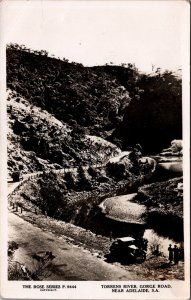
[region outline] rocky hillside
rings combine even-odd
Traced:
[[[108,158],[120,153],[120,149],[111,143],[95,136],[86,135],[82,132],[78,132],[78,130],[60,121],[45,110],[36,106],[32,105],[25,99],[17,95],[17,93],[9,90],[8,93],[8,104],[7,108],[8,116],[8,171],[11,175],[12,171],[20,170],[24,173],[30,173],[50,169],[60,169],[66,167],[71,167],[81,163],[82,165],[100,164],[104,163]]]
[[[47,52],[42,51],[40,52],[24,48],[17,45],[10,45],[7,49],[7,84],[10,89],[15,91],[21,96],[28,100],[30,104],[46,109],[49,113],[54,114],[56,118],[72,126],[81,125],[88,134],[89,130],[90,134],[103,136],[109,131],[115,128],[117,123],[123,118],[124,112],[133,95],[130,90],[125,87],[120,76],[125,77],[127,81],[135,76],[137,72],[131,64],[128,68],[106,66],[89,68],[75,63],[70,63],[65,59],[58,59],[47,56]],[[119,68],[119,72],[115,72]]]
[[[7,48],[7,86],[16,96],[26,100],[28,104],[48,113],[55,119],[59,120],[67,130],[72,131],[71,140],[82,140],[75,137],[87,135],[101,137],[117,145],[124,150],[138,143],[142,145],[144,153],[159,153],[162,149],[167,147],[173,139],[182,139],[182,86],[181,77],[169,71],[162,72],[158,69],[152,74],[141,74],[133,64],[124,64],[120,66],[109,65],[92,67],[84,67],[83,65],[71,62],[64,58],[56,58],[50,55],[45,51],[34,51],[22,45],[11,44]],[[21,136],[23,150],[36,152],[34,148],[37,141]],[[55,146],[57,153],[52,149],[52,157],[56,157],[54,163],[63,164],[69,161],[67,157],[60,155],[59,146]],[[48,159],[50,155],[41,136],[41,146],[44,155],[37,153],[40,159]],[[79,163],[77,150],[75,156],[67,148],[62,151],[69,156]],[[17,122],[28,122],[25,119]],[[20,128],[22,125],[15,124]],[[62,143],[67,147],[67,143]],[[51,134],[56,138],[53,132]]]

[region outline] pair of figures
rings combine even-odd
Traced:
[[[168,248],[169,254],[169,262],[172,263],[170,262],[174,261],[174,264],[178,264],[179,258],[179,250],[175,244],[174,248],[173,249],[171,243]]]

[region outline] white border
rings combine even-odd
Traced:
[[[101,282],[95,282],[91,281],[83,282],[74,282],[68,281],[64,283],[77,284],[77,289],[73,290],[66,289],[66,290],[59,289],[55,292],[40,292],[34,289],[23,289],[22,286],[25,282],[15,282],[7,281],[7,259],[6,255],[7,251],[6,243],[7,239],[7,202],[6,197],[7,193],[6,182],[7,177],[6,164],[7,157],[6,148],[6,69],[4,36],[8,27],[8,25],[3,17],[3,9],[7,1],[1,1],[0,6],[1,33],[0,40],[1,44],[0,51],[0,91],[1,95],[0,108],[1,113],[0,117],[0,147],[1,151],[0,160],[0,180],[1,210],[1,237],[2,245],[0,249],[1,253],[1,296],[5,298],[26,299],[99,299],[188,299],[190,294],[190,207],[190,150],[190,135],[189,131],[190,125],[190,105],[189,96],[190,70],[189,63],[190,59],[189,54],[190,45],[189,34],[189,25],[190,19],[189,2],[181,0],[184,11],[184,19],[182,23],[182,40],[181,44],[182,48],[183,91],[183,129],[184,151],[184,158],[183,162],[184,172],[184,226],[186,259],[185,266],[185,280],[183,281],[158,282],[154,281],[144,282],[129,281]],[[172,289],[164,289],[158,294],[147,293],[146,296],[144,293],[128,294],[127,293],[117,294],[112,293],[111,289],[103,289],[100,285],[115,284],[134,284],[138,285],[142,283],[155,284],[171,284]],[[61,285],[65,282],[49,282],[43,281],[42,284],[56,284]],[[115,1],[117,5],[123,4],[128,1]],[[109,5],[109,0],[105,2]],[[34,281],[29,284],[35,284]]]

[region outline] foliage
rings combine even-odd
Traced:
[[[131,77],[135,76],[135,71],[133,66],[121,67],[118,72],[118,67],[112,66],[94,67],[90,68],[84,67],[80,64],[70,63],[65,59],[61,60],[49,56],[43,51],[34,51],[22,46],[12,44],[7,47],[7,87],[15,91],[20,95],[29,100],[31,104],[41,107],[49,112],[59,119],[67,123],[75,122],[79,125],[85,128],[89,127],[96,133],[114,128],[115,124],[123,117],[125,110],[131,99],[128,90],[122,85],[122,81],[132,80]],[[123,70],[123,76],[121,76],[120,70]]]
[[[161,235],[164,236],[168,237],[178,242],[182,241],[184,240],[183,227],[183,218],[179,216],[176,212],[170,211],[163,211],[155,209],[156,210],[152,210],[147,214],[147,218],[146,218],[148,226],[153,229]]]
[[[144,90],[144,93],[140,93],[140,101],[132,101],[130,105],[127,107],[123,121],[113,134],[113,136],[122,139],[124,147],[138,143],[142,145],[145,152],[148,153],[158,152],[169,145],[174,138],[178,139],[182,139],[182,83],[181,79],[171,72],[167,71],[163,73],[157,73],[150,75],[142,75],[139,79],[138,84],[140,88]]]
[[[41,177],[39,181],[40,189],[40,199],[38,199],[38,205],[43,212],[48,215],[55,218],[59,218],[63,213],[64,215],[64,208],[67,204],[64,195],[63,191],[59,185],[57,179],[57,175],[52,172],[48,173],[50,174],[43,173],[45,174]]]
[[[93,178],[97,177],[98,173],[99,172],[95,169],[97,168],[95,168],[91,166],[90,166],[87,171],[88,171],[89,175],[93,177]]]
[[[154,73],[149,75],[145,74],[141,74],[133,64],[123,64],[120,66],[109,65],[92,67],[85,67],[80,64],[74,63],[70,63],[65,59],[62,60],[50,57],[46,51],[35,51],[28,49],[23,45],[12,44],[7,47],[7,85],[11,90],[16,91],[18,95],[22,96],[32,104],[42,108],[53,114],[58,119],[68,124],[72,124],[72,138],[79,143],[83,136],[88,133],[105,137],[107,136],[109,140],[117,143],[125,149],[138,143],[142,145],[144,152],[148,153],[158,152],[170,144],[172,139],[182,139],[182,82],[180,78],[170,71],[166,71],[162,73],[159,69]],[[57,163],[61,164],[63,160],[62,154],[60,149],[53,154]],[[23,124],[19,123],[15,124],[15,130],[21,130],[25,133],[27,130]],[[48,146],[42,141],[40,146],[44,151],[44,153],[49,153]],[[29,141],[22,141],[27,148],[27,143],[33,144],[33,140]],[[77,152],[74,160],[78,163],[80,158]],[[73,156],[72,150],[70,155]]]
[[[75,189],[76,187],[75,180],[74,176],[72,172],[66,172],[64,178],[66,182],[67,189]]]
[[[40,171],[55,168],[66,168],[79,165],[79,163],[90,165],[91,164],[100,164],[111,156],[116,155],[119,150],[115,145],[101,139],[87,135],[89,132],[87,128],[77,125],[75,120],[71,123],[73,127],[63,124],[46,111],[34,106],[31,106],[27,100],[20,97],[20,102],[19,106],[15,101],[17,96],[9,90],[8,101],[8,124],[9,128],[8,141],[8,166],[10,174],[19,169],[22,168],[24,173],[31,173],[35,171]]]
[[[121,180],[125,178],[126,176],[126,169],[124,164],[120,163],[109,163],[111,162],[107,163],[106,168],[106,172],[110,178],[111,177],[112,177],[116,179],[117,180]]]
[[[139,146],[137,150],[136,145],[129,154],[129,156],[128,156],[132,164],[131,172],[137,175],[141,174],[140,173],[140,170],[139,159],[142,155],[140,150],[143,148],[140,149],[141,146],[139,144],[138,146]]]
[[[139,191],[140,201],[144,201],[144,204],[150,208],[148,209],[154,209],[159,208],[162,212],[163,213],[169,211],[176,213],[181,219],[183,215],[183,196],[179,194],[177,189],[178,183],[182,183],[182,179],[183,178],[179,177],[177,178],[176,178],[165,181],[153,183],[139,188]]]
[[[90,182],[86,176],[85,172],[82,166],[79,166],[78,171],[78,190],[81,191],[86,190],[88,191],[92,189],[91,183]]]

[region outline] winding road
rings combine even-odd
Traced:
[[[19,248],[15,253],[15,259],[26,266],[28,269],[32,270],[35,265],[32,255],[35,253],[39,254],[48,251],[52,251],[56,258],[52,262],[49,268],[50,274],[49,278],[44,278],[44,280],[83,280],[87,281],[89,280],[93,281],[102,280],[136,280],[138,279],[135,274],[124,269],[118,265],[106,263],[103,259],[99,258],[97,253],[92,254],[87,250],[67,242],[64,236],[59,237],[55,234],[51,232],[46,232],[34,225],[24,220],[9,210],[8,217],[8,240],[17,242],[19,244]],[[44,173],[42,172],[35,172],[37,173],[28,174],[23,176],[23,181],[19,182],[8,182],[8,196],[24,181]],[[70,171],[72,169],[63,169],[55,171],[58,173]],[[88,168],[87,166],[83,168]]]
[[[15,253],[14,261],[15,260],[24,265],[31,271],[35,268],[35,262],[32,256],[35,253],[40,254],[50,250],[56,256],[49,267],[49,276],[42,279],[44,280],[67,280],[78,281],[82,280],[86,281],[91,280],[91,281],[116,280],[136,280],[135,275],[117,265],[107,263],[102,259],[97,257],[98,253],[91,254],[89,251],[67,242],[64,237],[58,237],[55,233],[45,231],[24,220],[20,217],[9,210],[8,217],[8,240],[18,242],[19,248]],[[9,181],[8,186],[8,196],[23,182],[28,179],[42,173],[42,171],[30,174],[24,175],[22,182],[13,182]]]

